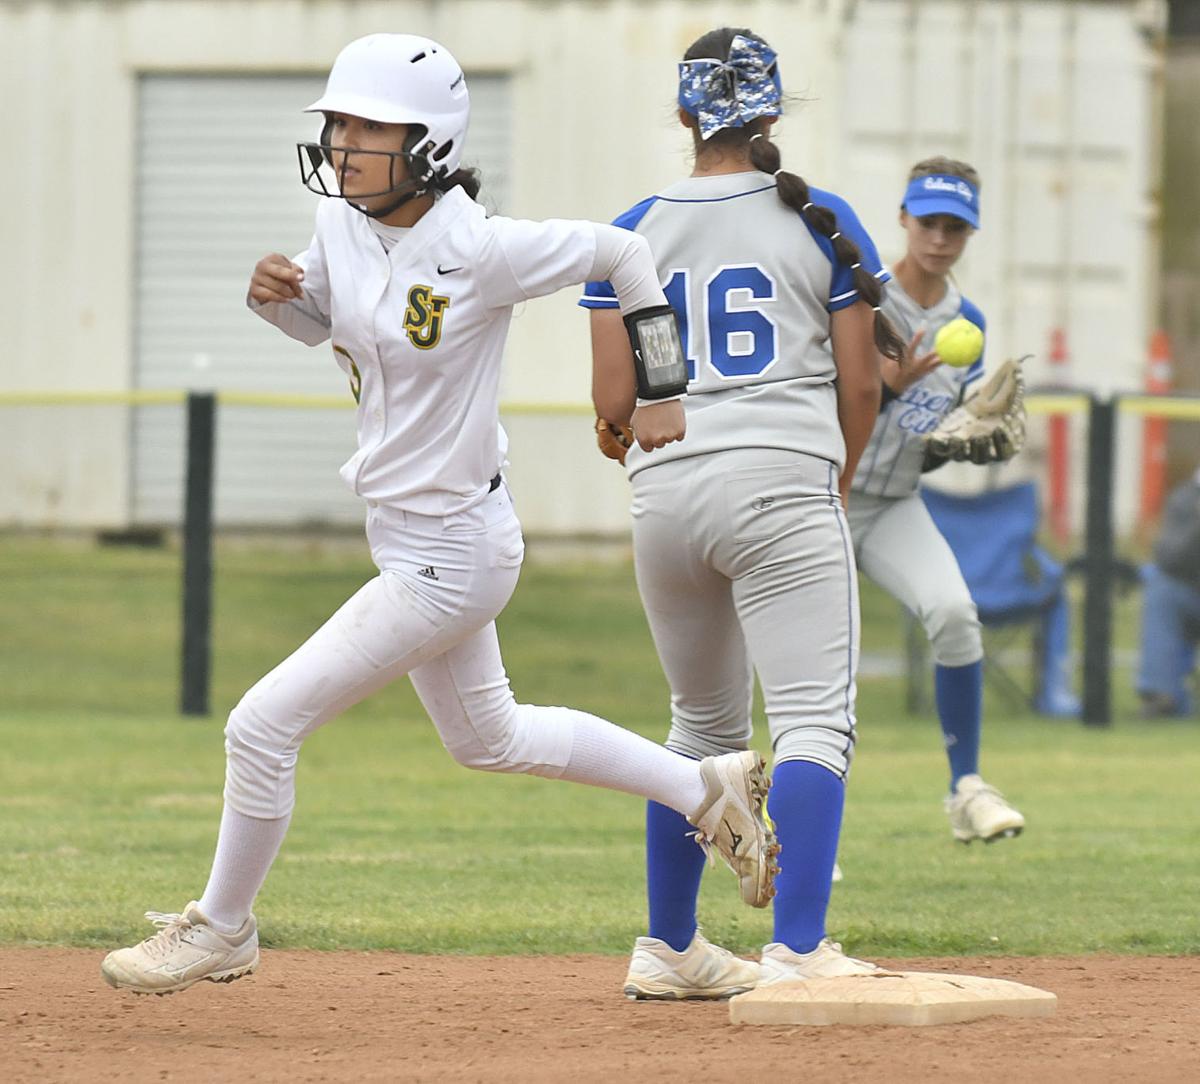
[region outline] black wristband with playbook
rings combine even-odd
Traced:
[[[632,347],[639,400],[658,400],[676,398],[686,393],[688,380],[687,369],[675,311],[669,304],[641,309],[623,316]]]

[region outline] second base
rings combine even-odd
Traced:
[[[736,1024],[819,1025],[843,1024],[919,1026],[965,1022],[989,1016],[1039,1017],[1054,1013],[1058,998],[1052,993],[1008,980],[940,973],[885,971],[871,974],[815,979],[770,985],[734,997],[730,1003],[730,1020]]]

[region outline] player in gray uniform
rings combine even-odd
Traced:
[[[990,840],[1016,835],[1024,828],[1024,817],[979,776],[983,649],[976,609],[953,552],[937,528],[918,493],[922,472],[928,465],[922,440],[963,397],[966,388],[983,373],[983,358],[962,369],[943,364],[934,352],[917,353],[921,343],[931,344],[940,327],[961,316],[985,330],[984,314],[963,296],[948,274],[979,223],[979,176],[971,166],[942,157],[924,160],[913,167],[899,217],[907,238],[906,254],[894,265],[883,308],[891,321],[910,343],[911,361],[905,366],[884,362],[884,405],[853,480],[849,518],[859,569],[905,605],[923,623],[934,653],[936,702],[951,770],[950,792],[944,802],[955,838],[961,841]]]
[[[694,758],[746,748],[751,736],[751,692],[756,671],[763,690],[776,764],[769,808],[781,845],[774,941],[764,948],[761,968],[706,942],[696,926],[696,900],[703,866],[690,851],[685,820],[654,801],[646,812],[650,935],[637,939],[624,991],[634,998],[721,998],[764,982],[870,971],[874,966],[846,956],[826,935],[825,920],[848,771],[855,739],[855,681],[859,628],[856,574],[842,499],[879,410],[879,348],[899,357],[903,343],[877,312],[884,273],[874,246],[849,205],[784,168],[770,132],[782,100],[775,53],[750,31],[725,28],[699,38],[680,64],[680,121],[694,134],[694,172],[615,220],[649,239],[665,294],[679,318],[690,371],[686,441],[646,454],[635,446],[628,451],[637,580],[652,634],[671,688],[670,748]],[[590,283],[581,304],[593,310],[594,399],[600,419],[622,426],[634,406],[627,346],[609,283]]]

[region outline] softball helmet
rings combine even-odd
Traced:
[[[380,122],[423,126],[424,136],[414,150],[426,156],[439,174],[453,173],[460,164],[469,118],[469,96],[462,68],[446,48],[427,38],[404,34],[374,34],[353,41],[340,52],[333,65],[324,94],[304,111],[309,112],[340,112]]]
[[[410,126],[403,157],[409,160],[410,181],[406,185],[405,199],[433,187],[437,179],[447,177],[459,168],[469,120],[470,104],[465,77],[459,64],[447,49],[426,37],[404,34],[372,34],[351,42],[339,53],[330,72],[324,94],[303,111],[307,112],[342,113],[378,122]],[[330,151],[328,122],[319,143],[300,144],[302,176],[307,187],[326,195],[337,195],[317,177],[322,157],[327,163]]]

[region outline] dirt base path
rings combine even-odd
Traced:
[[[582,1082],[618,1080],[747,1084],[750,1080],[904,1084],[955,1079],[1051,1084],[1200,1080],[1200,958],[1120,957],[903,960],[896,966],[1006,977],[1051,990],[1060,998],[1056,1016],[1028,1021],[998,1019],[929,1028],[733,1028],[723,1003],[629,1003],[618,994],[626,960],[612,957],[428,957],[378,953],[265,952],[260,972],[230,985],[204,983],[172,997],[142,997],[109,989],[98,976],[98,951],[9,949],[0,951],[0,1078],[11,1084],[53,1081],[395,1081]]]

